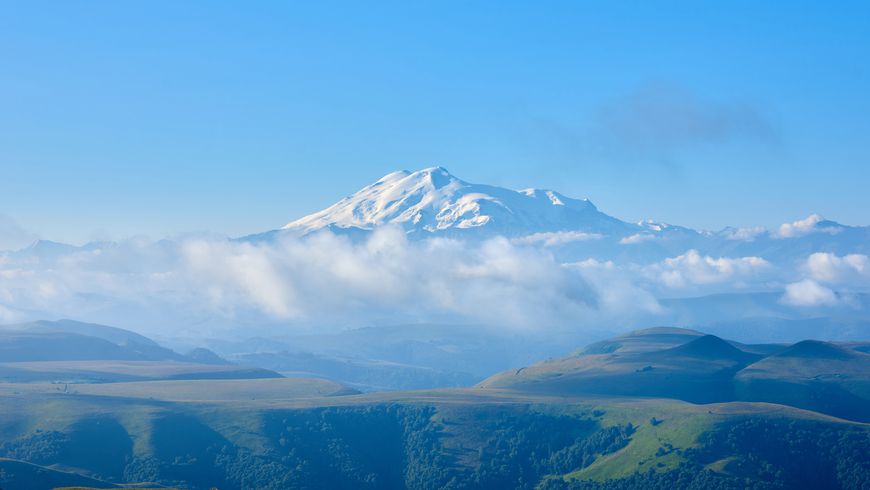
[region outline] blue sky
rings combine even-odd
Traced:
[[[545,187],[592,200],[605,212],[627,220],[649,218],[701,228],[778,224],[816,212],[848,224],[870,224],[870,115],[870,7],[864,2],[558,2],[62,2],[5,2],[0,20],[0,219],[41,237],[73,242],[144,234],[155,238],[193,230],[241,235],[273,228],[323,207],[391,171],[442,165],[462,179],[513,187]]]

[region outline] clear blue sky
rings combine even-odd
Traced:
[[[142,234],[156,238],[185,231],[209,231],[238,235],[269,229],[323,207],[394,169],[442,165],[464,180],[516,187],[544,187],[593,200],[605,212],[627,220],[650,218],[702,228],[781,223],[816,212],[848,224],[870,224],[870,8],[867,2],[264,2],[31,2],[3,2],[0,32],[0,213],[44,238],[77,242]]]

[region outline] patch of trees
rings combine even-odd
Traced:
[[[3,442],[0,446],[0,455],[7,458],[27,461],[36,464],[52,464],[63,449],[69,442],[69,436],[63,433],[56,431],[48,431],[36,430],[34,433],[27,437],[15,440]]]
[[[701,447],[688,454],[696,461],[705,462],[724,454],[732,455],[733,459],[724,467],[727,472],[736,475],[781,483],[787,488],[870,489],[870,433],[865,429],[812,421],[748,418],[731,423],[703,435]]]
[[[726,424],[701,436],[700,447],[684,450],[684,456],[689,460],[673,470],[657,472],[652,469],[623,478],[603,482],[548,480],[541,485],[541,490],[590,490],[691,489],[736,490],[740,489],[761,490],[784,489],[851,489],[870,490],[870,433],[864,429],[811,421],[748,418]],[[712,472],[707,465],[725,460],[722,471]]]
[[[367,488],[452,489],[626,490],[631,489],[741,489],[764,490],[793,488],[870,489],[870,444],[867,429],[824,422],[750,418],[733,421],[701,436],[698,447],[681,451],[685,463],[664,472],[661,467],[606,482],[566,481],[549,476],[568,474],[628,445],[636,428],[630,425],[602,428],[597,419],[537,412],[529,407],[459,407],[440,414],[432,406],[388,404],[360,407],[332,407],[266,412],[258,433],[266,437],[265,446],[255,452],[234,444],[191,415],[169,414],[154,421],[151,436],[152,453],[146,457],[108,459],[96,449],[89,455],[78,454],[101,441],[108,451],[128,451],[128,441],[108,422],[85,424],[72,433],[37,432],[28,437],[0,444],[0,455],[47,465],[67,462],[118,482],[152,481],[189,490],[216,488],[301,489]],[[678,449],[666,444],[658,450],[660,458]]]
[[[505,488],[532,489],[548,474],[569,472],[589,465],[600,455],[615,451],[625,446],[634,430],[631,425],[599,429],[597,421],[567,416],[555,416],[529,412],[513,413],[507,412],[496,416],[490,423],[489,438],[479,451],[480,463],[458,487],[465,488],[501,489]]]

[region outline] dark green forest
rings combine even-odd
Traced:
[[[628,424],[603,427],[597,414],[562,414],[541,412],[522,406],[455,409],[439,416],[437,407],[411,403],[269,411],[262,416],[262,433],[267,435],[268,450],[256,452],[232,443],[192,415],[170,412],[155,422],[152,435],[153,455],[147,458],[134,458],[129,435],[111,418],[93,418],[65,432],[41,431],[0,445],[0,456],[46,465],[59,464],[88,469],[92,476],[115,482],[149,481],[181,488],[334,489],[338,488],[481,489],[654,489],[659,488],[736,489],[870,489],[870,456],[867,430],[852,425],[793,419],[737,418],[701,435],[695,448],[678,449],[662,447],[659,452],[680,451],[684,462],[675,468],[644,468],[625,478],[597,481],[569,480],[562,476],[592,464],[600,457],[620,450],[630,443],[637,427]],[[713,463],[724,460],[717,472],[708,469]]]

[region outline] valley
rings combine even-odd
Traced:
[[[847,345],[808,341],[790,345],[743,345],[691,330],[656,327],[581,347],[572,355],[496,374],[473,387],[361,393],[331,380],[279,377],[216,379],[212,371],[184,371],[180,380],[173,361],[167,361],[162,374],[129,361],[52,361],[63,364],[87,362],[100,364],[102,374],[117,370],[116,378],[69,379],[72,373],[58,368],[49,371],[57,380],[8,379],[0,385],[0,486],[7,490],[81,485],[93,488],[164,486],[187,489],[232,488],[530,488],[550,489],[659,488],[682,482],[683,488],[858,488],[870,485],[870,428],[867,424],[867,354]]]

